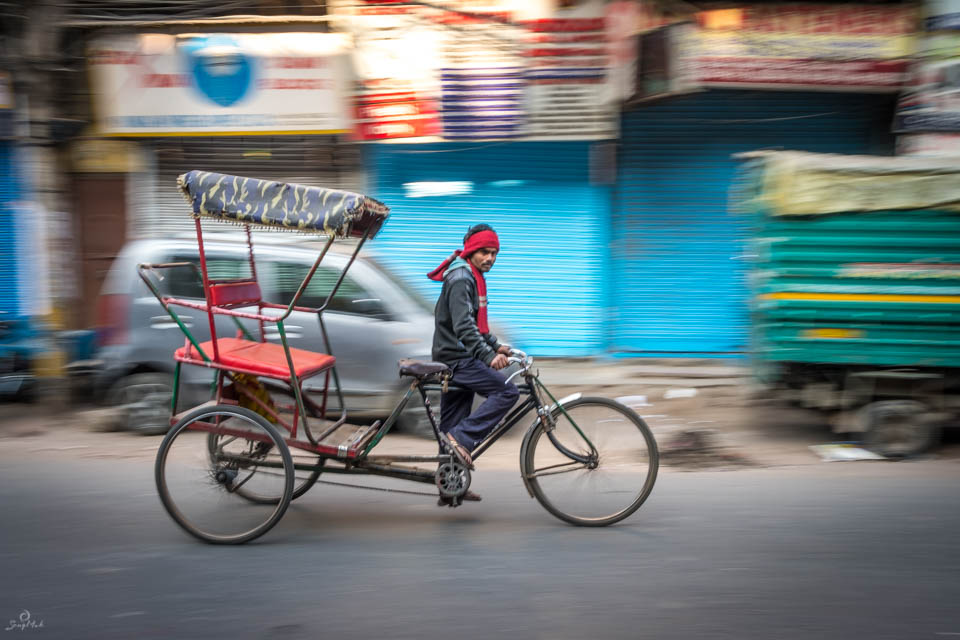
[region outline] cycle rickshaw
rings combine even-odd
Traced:
[[[138,273],[185,336],[184,346],[174,353],[176,365],[170,430],[159,446],[154,477],[163,506],[183,529],[207,543],[240,544],[264,534],[280,520],[291,502],[319,483],[342,484],[319,479],[326,474],[383,476],[432,485],[427,495],[444,497],[452,507],[460,504],[471,482],[470,469],[440,434],[427,391],[448,388],[451,372],[443,363],[401,360],[398,375],[411,379],[409,388],[389,417],[366,426],[348,423],[334,355],[324,324],[323,314],[365,242],[376,235],[388,217],[388,207],[376,200],[356,193],[191,170],[177,179],[179,188],[192,208],[199,250],[199,263],[138,264]],[[622,520],[637,510],[651,493],[658,470],[658,449],[649,428],[635,412],[613,400],[574,395],[558,401],[539,380],[531,357],[514,350],[510,357],[522,398],[492,433],[471,452],[474,460],[531,412],[534,418],[523,439],[520,457],[521,476],[530,495],[555,516],[575,525],[602,526]],[[273,304],[263,300],[257,278],[251,227],[319,234],[327,239],[289,305]],[[201,218],[243,225],[249,249],[250,278],[211,279],[204,250]],[[415,393],[422,398],[439,447],[435,455],[375,455],[374,451]],[[338,238],[356,239],[348,263],[319,308],[302,307],[297,304],[325,255]],[[327,353],[317,353],[289,346],[283,323],[294,310],[316,313]],[[180,372],[183,365],[208,367],[213,372],[210,401],[179,412]],[[171,268],[190,268],[202,282],[205,301],[178,299],[161,292],[162,273]],[[205,312],[212,338],[200,343],[173,308],[184,307]],[[228,317],[237,328],[234,337],[217,335],[216,316]],[[303,389],[304,379],[325,375],[324,389],[313,397]],[[267,342],[264,326],[275,323],[281,343]],[[337,394],[339,412],[328,409],[329,394]]]

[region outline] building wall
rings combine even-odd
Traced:
[[[462,236],[472,224],[489,223],[501,237],[501,252],[487,282],[491,323],[523,350],[544,356],[585,356],[602,352],[610,195],[609,185],[591,183],[591,155],[596,143],[577,142],[493,143],[489,144],[376,145],[371,147],[372,193],[391,206],[391,216],[381,235],[371,243],[371,252],[432,301],[439,293],[441,286],[424,275],[462,245]]]

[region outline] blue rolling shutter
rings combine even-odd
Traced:
[[[495,227],[501,239],[501,255],[488,277],[491,323],[522,349],[541,356],[591,355],[603,350],[603,325],[604,273],[610,200],[610,187],[591,186],[589,178],[590,143],[577,142],[494,143],[490,144],[372,145],[376,171],[373,194],[391,206],[391,216],[381,234],[371,243],[371,252],[433,301],[441,287],[424,276],[463,243],[462,238],[469,226],[483,222]],[[450,195],[424,195],[431,192]]]
[[[747,338],[744,231],[745,221],[728,212],[728,196],[738,164],[730,155],[763,147],[837,153],[893,153],[890,131],[891,97],[861,94],[718,91],[680,97],[636,108],[623,116],[614,219],[613,315],[610,332],[610,350],[621,353],[656,354],[719,354],[745,351]]]
[[[0,312],[16,315],[22,314],[19,291],[18,270],[18,224],[15,218],[14,203],[19,197],[19,189],[14,158],[14,147],[12,143],[0,141]]]

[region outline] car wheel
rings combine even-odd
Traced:
[[[422,406],[417,407],[413,399],[398,419],[397,427],[400,432],[434,440],[435,435],[431,424],[425,410]],[[440,413],[440,393],[430,391],[429,396],[432,410],[439,427]],[[415,398],[419,401],[419,395]]]
[[[172,388],[172,376],[161,373],[140,373],[127,376],[119,380],[110,390],[107,396],[107,404],[119,410],[118,425],[120,429],[135,431],[147,435],[160,435],[166,433],[170,427]]]

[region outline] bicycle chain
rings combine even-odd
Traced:
[[[324,484],[345,487],[371,490],[385,492],[434,497],[435,497],[439,494],[436,493],[419,492],[399,489],[393,489],[378,487],[371,487],[331,481],[317,480],[316,484]]]

